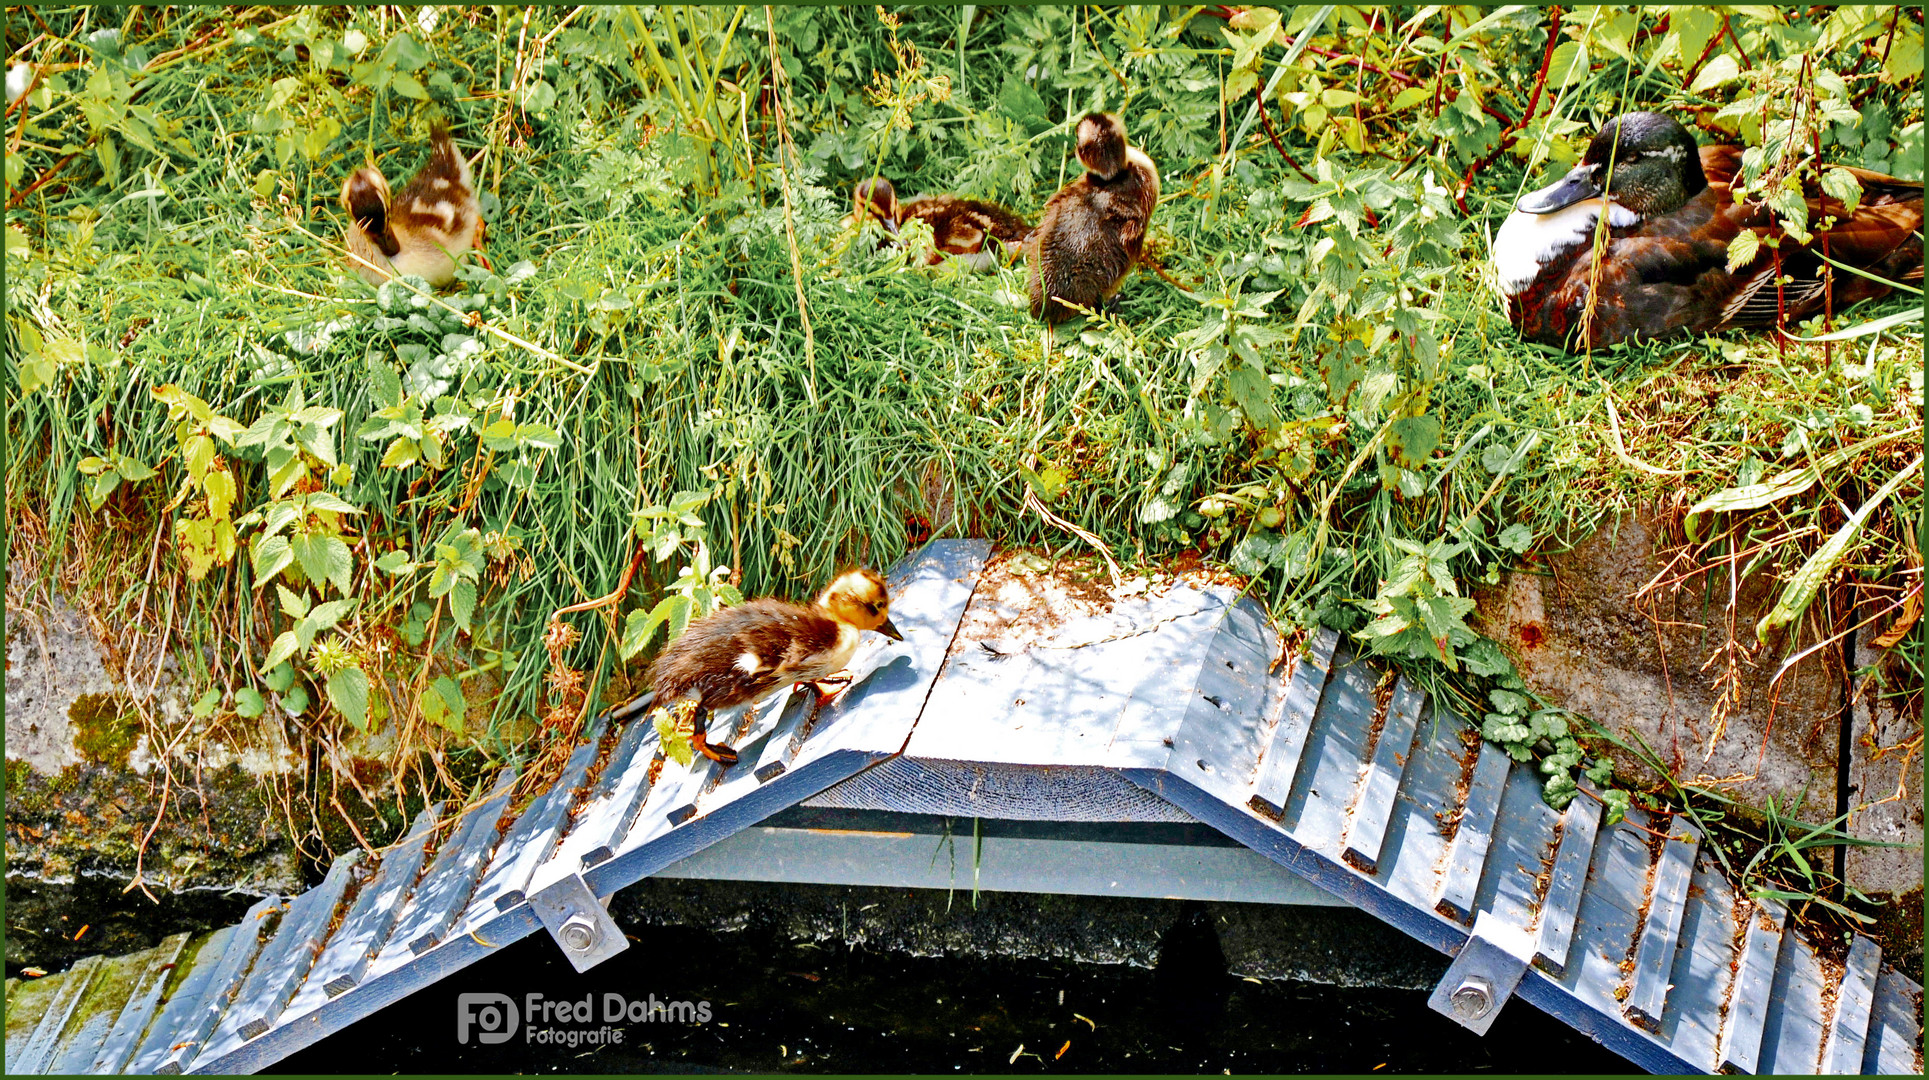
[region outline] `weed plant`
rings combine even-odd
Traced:
[[[1668,522],[1689,561],[1780,582],[1786,626],[1729,628],[1729,649],[1791,657],[1873,622],[1900,649],[1864,679],[1919,714],[1921,558],[1905,524],[1920,519],[1921,334],[1916,293],[1788,330],[1794,340],[1733,335],[1569,354],[1520,342],[1501,312],[1484,251],[1517,195],[1569,164],[1601,121],[1632,108],[1664,108],[1754,148],[1746,181],[1761,193],[1841,163],[1921,176],[1920,10],[1339,8],[1258,8],[25,8],[8,10],[7,417],[10,599],[54,578],[104,597],[128,654],[184,644],[196,724],[280,710],[300,738],[334,745],[386,729],[398,784],[458,792],[485,764],[536,757],[575,737],[596,706],[634,692],[623,660],[721,594],[808,593],[844,561],[884,566],[930,535],[972,535],[1085,556],[1090,546],[1026,506],[1042,504],[1138,567],[1193,550],[1232,565],[1287,628],[1336,627],[1396,663],[1523,760],[1541,758],[1553,804],[1572,798],[1592,729],[1529,695],[1501,648],[1469,628],[1474,593],[1639,509]],[[1022,267],[983,276],[912,268],[841,227],[855,181],[881,172],[905,191],[952,190],[1032,212],[1075,171],[1070,128],[1093,108],[1117,110],[1165,176],[1149,249],[1161,271],[1131,278],[1116,312],[1044,334],[1025,314]],[[438,299],[410,281],[368,290],[340,262],[340,181],[370,158],[397,184],[420,164],[437,120],[478,160],[488,252]],[[1813,482],[1760,500],[1729,494],[1682,527],[1696,501],[1812,465]],[[616,595],[550,633],[550,613]]]

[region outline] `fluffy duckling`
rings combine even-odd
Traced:
[[[873,630],[900,641],[904,639],[889,618],[889,599],[884,579],[872,570],[854,569],[835,578],[809,606],[762,598],[726,608],[695,622],[659,654],[647,676],[657,703],[668,708],[693,710],[692,746],[702,756],[729,766],[739,758],[733,749],[706,741],[708,713],[759,699],[782,685],[827,681],[847,666],[864,631]]]
[[[1570,349],[1740,328],[1765,328],[1798,321],[1890,292],[1890,287],[1850,271],[1829,274],[1822,256],[1895,282],[1920,282],[1923,275],[1923,184],[1851,168],[1863,191],[1855,210],[1811,187],[1805,194],[1810,222],[1835,218],[1808,246],[1782,239],[1779,253],[1762,242],[1754,257],[1730,272],[1729,247],[1744,231],[1768,241],[1782,232],[1766,206],[1754,200],[1737,201],[1729,185],[1738,173],[1741,147],[1697,147],[1692,135],[1669,115],[1636,111],[1610,121],[1593,139],[1580,164],[1558,182],[1522,197],[1494,239],[1493,255],[1510,320],[1526,339]],[[1595,252],[1595,225],[1602,212],[1609,214],[1606,244]]]
[[[418,275],[438,288],[454,281],[456,259],[473,248],[479,240],[481,215],[469,165],[444,127],[434,129],[430,159],[400,193],[393,198],[384,175],[372,163],[353,172],[345,182],[339,199],[351,221],[345,231],[345,245],[355,257],[349,264],[372,286],[379,286],[391,276]]]
[[[1124,126],[1118,115],[1093,112],[1084,117],[1077,126],[1077,156],[1088,171],[1057,192],[1046,205],[1038,227],[1025,245],[1030,268],[1029,287],[1032,314],[1054,324],[1077,314],[1064,301],[1094,309],[1113,299],[1139,256],[1151,216],[1159,198],[1159,176],[1155,165],[1139,148],[1127,146]]]
[[[986,273],[995,268],[1001,258],[1015,252],[1032,231],[1032,226],[1017,214],[997,204],[945,194],[922,195],[900,203],[890,180],[874,177],[859,184],[856,190],[854,220],[879,222],[886,235],[879,246],[894,242],[905,222],[915,219],[924,221],[931,229],[934,249],[926,262],[935,266],[947,257],[961,259],[973,270]]]

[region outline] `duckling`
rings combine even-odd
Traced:
[[[658,655],[647,677],[659,706],[693,711],[691,746],[705,757],[728,766],[739,758],[733,749],[706,741],[707,716],[713,711],[755,701],[786,683],[800,685],[832,681],[850,660],[864,631],[874,630],[900,642],[904,639],[889,617],[889,599],[884,578],[868,569],[854,569],[836,577],[809,606],[761,598],[723,609],[693,623]]]
[[[1077,156],[1088,171],[1059,190],[1046,205],[1037,228],[1025,245],[1029,266],[1029,289],[1032,314],[1054,324],[1077,314],[1065,301],[1093,309],[1113,299],[1139,256],[1159,194],[1159,175],[1153,162],[1139,148],[1127,146],[1124,126],[1118,115],[1093,112],[1084,117],[1077,126]]]
[[[902,225],[914,218],[926,222],[932,231],[934,248],[926,263],[935,266],[948,257],[960,259],[970,268],[981,273],[994,269],[1001,257],[1017,252],[1033,227],[1021,217],[1001,205],[947,194],[921,195],[900,204],[891,181],[877,176],[857,185],[854,221],[876,220],[886,233],[879,246],[894,242]]]
[[[1741,147],[1697,147],[1692,135],[1669,115],[1636,111],[1613,119],[1593,138],[1581,163],[1558,182],[1522,197],[1494,239],[1493,256],[1510,320],[1525,339],[1574,350],[1728,329],[1773,327],[1888,294],[1890,287],[1853,272],[1829,273],[1821,256],[1895,282],[1921,282],[1923,275],[1923,184],[1851,168],[1862,188],[1862,200],[1854,210],[1814,189],[1805,192],[1810,222],[1836,219],[1805,246],[1783,237],[1778,254],[1764,242],[1754,257],[1732,272],[1728,268],[1729,245],[1746,230],[1766,241],[1782,233],[1768,207],[1755,200],[1737,202],[1729,186],[1739,171]],[[1608,213],[1607,241],[1597,257],[1594,248],[1595,223],[1602,212]]]
[[[455,261],[479,242],[481,215],[469,165],[444,127],[434,129],[429,160],[396,198],[391,196],[389,185],[380,170],[371,164],[355,170],[345,181],[339,198],[350,219],[344,242],[354,257],[349,264],[372,286],[379,286],[391,276],[418,275],[438,288],[454,281]]]

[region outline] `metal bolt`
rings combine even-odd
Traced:
[[[1493,992],[1491,983],[1481,976],[1469,976],[1451,993],[1450,1000],[1456,1014],[1462,1021],[1476,1021],[1486,1016],[1493,1007]]]
[[[586,952],[596,945],[599,935],[598,927],[594,920],[585,915],[577,914],[569,917],[563,924],[558,933],[564,946],[576,952]]]

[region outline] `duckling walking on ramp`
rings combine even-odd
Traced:
[[[705,731],[710,712],[755,701],[785,684],[823,683],[842,672],[855,652],[863,631],[874,630],[898,641],[904,640],[889,618],[889,598],[883,577],[867,569],[855,569],[838,576],[808,606],[762,598],[724,609],[698,620],[659,654],[647,676],[659,707],[692,712],[692,749],[710,759],[729,766],[739,759],[735,750],[708,742]],[[819,687],[820,701],[832,694]]]

